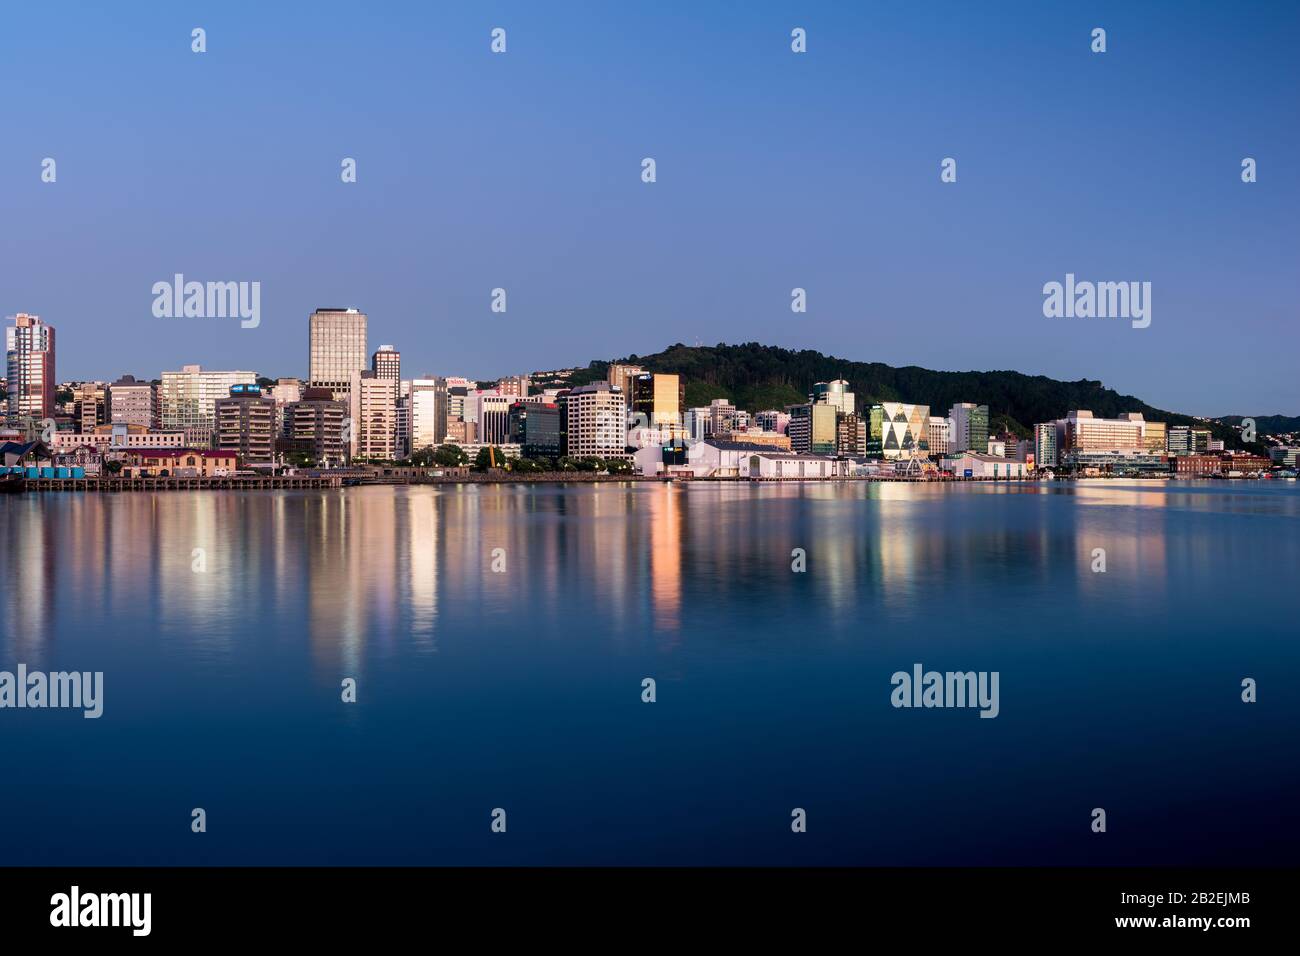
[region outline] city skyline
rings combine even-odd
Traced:
[[[181,12],[145,4],[126,11],[15,9],[3,14],[8,70],[42,77],[7,116],[16,148],[0,156],[6,315],[30,311],[81,344],[60,356],[61,379],[112,378],[190,365],[246,369],[250,356],[277,356],[267,376],[308,375],[300,365],[301,315],[320,304],[349,304],[370,314],[379,339],[399,346],[406,368],[493,376],[655,351],[673,342],[759,341],[856,359],[945,370],[1017,370],[1067,381],[1090,377],[1156,406],[1204,416],[1298,412],[1291,364],[1300,336],[1285,312],[1298,291],[1290,232],[1298,188],[1286,165],[1299,143],[1285,103],[1300,77],[1285,40],[1300,13],[1261,3],[1231,10],[1105,5],[1079,10],[1013,5],[1016,16],[996,20],[953,3],[933,12],[755,5],[742,20],[722,11],[551,10],[406,8],[411,29],[394,37],[388,18],[363,9],[302,25],[290,13],[249,7]],[[254,329],[228,319],[154,318],[150,288],[178,272],[202,281],[261,282],[263,318]],[[1043,317],[1042,286],[1069,276],[1152,283],[1153,323]],[[366,72],[319,70],[316,50],[343,45],[384,55]],[[69,101],[116,118],[113,125],[64,127],[56,119]],[[501,24],[512,38],[506,55],[490,54],[489,30]],[[1107,28],[1108,52],[1090,53],[1089,30]],[[808,30],[808,53],[790,53],[792,27]],[[191,53],[189,30],[207,29],[208,52]],[[1242,157],[1258,161],[1258,182],[1241,182]],[[807,313],[790,312],[791,289],[807,290]],[[940,162],[957,159],[957,182],[940,182]],[[491,312],[493,289],[509,291],[508,311]],[[357,182],[340,181],[340,161],[356,159]],[[657,181],[641,182],[642,158],[657,160]],[[40,179],[45,157],[58,161],[56,182]],[[473,83],[472,102],[446,94]]]

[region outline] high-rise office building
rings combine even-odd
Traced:
[[[187,445],[197,448],[210,448],[215,424],[215,402],[228,397],[233,385],[255,385],[257,376],[253,371],[239,370],[205,370],[199,365],[186,365],[179,371],[163,372],[159,392],[161,427],[163,431],[183,431]]]
[[[766,431],[785,435],[791,416],[784,412],[776,410],[765,410],[756,413],[755,418],[758,427]]]
[[[12,317],[13,326],[6,328],[6,375],[7,409],[9,415],[38,419],[51,418],[55,415],[56,382],[56,365],[55,329],[34,315],[19,313]]]
[[[438,446],[444,442],[447,432],[446,397],[445,388],[437,378],[411,379],[410,400],[410,449],[411,453]]]
[[[158,389],[151,383],[138,380],[132,375],[125,375],[109,386],[107,396],[110,424],[135,424],[150,430],[157,428],[159,421],[159,408]]]
[[[401,380],[401,353],[390,345],[381,345],[372,356],[372,370],[376,378],[385,378]]]
[[[595,382],[572,389],[562,399],[565,409],[564,423],[566,454],[572,457],[627,458],[627,411],[626,400],[620,387],[606,382]]]
[[[330,388],[337,400],[348,401],[353,374],[367,369],[368,362],[367,339],[367,315],[355,309],[317,309],[309,318],[309,387]]]
[[[511,376],[499,380],[496,385],[496,390],[502,394],[517,398],[524,398],[528,396],[531,386],[531,380],[529,376]],[[460,379],[453,382],[449,381],[449,387],[473,387],[477,384],[468,380]]]
[[[986,454],[989,435],[989,410],[987,405],[978,405],[971,403],[959,403],[952,406],[948,416],[951,421],[949,440],[949,453],[956,453],[970,451],[980,454]]]
[[[840,379],[829,382],[815,383],[808,399],[811,404],[827,404],[833,406],[842,415],[853,414],[855,410],[855,393],[848,391],[849,381]]]
[[[1035,464],[1037,468],[1054,468],[1058,466],[1058,461],[1055,424],[1050,422],[1036,424],[1034,430],[1034,446]]]
[[[658,431],[662,445],[684,439],[685,385],[678,374],[655,373],[639,375],[632,379],[633,385],[631,412],[642,417],[645,427]]]
[[[1167,432],[1166,423],[1146,421],[1145,426],[1144,439],[1145,451],[1156,454],[1164,454],[1167,449]]]
[[[349,388],[351,436],[351,452],[354,457],[381,460],[395,460],[397,450],[397,412],[398,380],[377,378],[372,371],[354,371]]]
[[[274,398],[262,396],[260,387],[255,384],[241,384],[230,387],[229,397],[215,401],[215,438],[213,443],[216,450],[235,453],[241,463],[252,466],[273,464],[276,447],[276,404]]]
[[[831,455],[836,454],[838,413],[835,406],[825,403],[811,403],[787,407],[787,411],[790,416],[787,432],[793,452],[808,454]]]

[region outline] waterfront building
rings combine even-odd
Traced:
[[[570,457],[627,458],[627,410],[626,399],[620,386],[603,381],[572,388],[564,398],[564,453]]]
[[[1148,453],[1159,454],[1165,453],[1167,449],[1167,430],[1166,423],[1146,421],[1144,433],[1144,448]]]
[[[1089,410],[1076,410],[1055,422],[1058,457],[1062,459],[1067,453],[1076,452],[1145,451],[1145,423],[1140,413],[1128,413],[1116,419],[1096,419]]]
[[[163,431],[184,431],[187,444],[196,447],[210,447],[215,424],[215,407],[218,400],[229,397],[231,387],[237,385],[256,385],[257,376],[253,371],[237,370],[205,370],[199,365],[186,365],[179,371],[163,371],[159,393],[161,427]]]
[[[949,440],[950,454],[971,450],[983,454],[987,448],[989,433],[989,410],[987,405],[978,405],[971,403],[957,403],[950,408],[948,417],[951,422]]]
[[[26,417],[37,419],[51,418],[55,415],[56,393],[56,360],[55,329],[34,315],[19,313],[10,319],[15,324],[5,329],[7,413],[12,417]]]
[[[950,437],[952,429],[952,421],[945,417],[932,416],[929,418],[928,435],[929,452],[931,456],[941,457],[948,454],[950,450]]]
[[[273,465],[276,448],[276,404],[273,398],[263,396],[258,385],[239,384],[231,387],[227,398],[215,402],[215,433],[214,448],[236,454],[241,462],[249,467]]]
[[[354,374],[366,370],[368,355],[367,342],[368,316],[354,308],[340,309],[316,309],[309,318],[309,387],[330,389],[335,399],[350,403],[350,391]]]
[[[1268,449],[1269,456],[1273,464],[1289,469],[1295,469],[1300,463],[1300,447],[1284,446],[1278,446]]]
[[[871,457],[889,460],[901,458],[929,457],[930,406],[926,405],[907,404],[898,402],[883,402],[871,406],[869,413],[869,429],[867,439],[867,454]]]
[[[634,454],[634,471],[642,475],[681,474],[701,478],[819,479],[846,476],[854,473],[853,463],[846,459],[779,451],[770,446],[743,441],[729,441],[712,438],[685,446],[667,446],[641,449]]]
[[[157,427],[159,419],[159,406],[158,391],[152,383],[137,380],[133,375],[125,375],[108,387],[106,400],[109,410],[109,423],[137,425],[149,430]]]
[[[232,451],[186,448],[174,450],[139,450],[128,452],[124,459],[125,463],[121,473],[122,477],[162,476],[179,477],[226,477],[234,475],[237,470],[237,457]]]
[[[835,408],[840,415],[849,415],[855,413],[855,393],[848,391],[849,381],[841,379],[837,379],[830,382],[820,382],[813,385],[812,391],[809,395],[809,404],[826,404]]]
[[[123,423],[107,423],[95,427],[92,431],[79,433],[56,432],[51,447],[54,452],[66,453],[83,446],[94,450],[101,455],[120,450],[159,450],[183,448],[186,444],[184,432],[180,431],[152,431],[140,425]]]
[[[331,389],[307,387],[299,400],[286,406],[284,413],[287,449],[302,453],[318,465],[325,467],[342,464],[346,459],[348,444],[344,439],[344,423],[349,414],[348,404],[334,400]]]
[[[558,457],[564,454],[561,444],[561,426],[559,405],[553,403],[525,402],[516,400],[509,408],[509,427],[510,443],[520,445],[525,456],[530,458],[547,457]]]
[[[353,371],[349,387],[349,400],[351,432],[350,450],[352,457],[376,460],[395,460],[397,456],[397,406],[398,380],[387,378],[375,378],[373,371]]]
[[[787,408],[790,419],[787,430],[793,452],[805,454],[832,455],[836,453],[838,415],[836,407],[828,403],[794,405]]]
[[[1024,479],[1027,474],[1027,466],[1025,462],[1015,461],[996,456],[966,451],[946,456],[942,460],[943,470],[950,472],[957,478],[996,479]]]

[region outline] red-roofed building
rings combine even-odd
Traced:
[[[126,477],[155,476],[194,477],[226,477],[234,474],[237,468],[237,457],[234,452],[215,450],[181,449],[141,449],[130,451],[125,457],[122,475]]]

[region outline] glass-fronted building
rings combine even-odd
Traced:
[[[930,409],[929,405],[915,405],[896,402],[885,402],[871,406],[867,442],[867,457],[888,459],[929,457]]]

